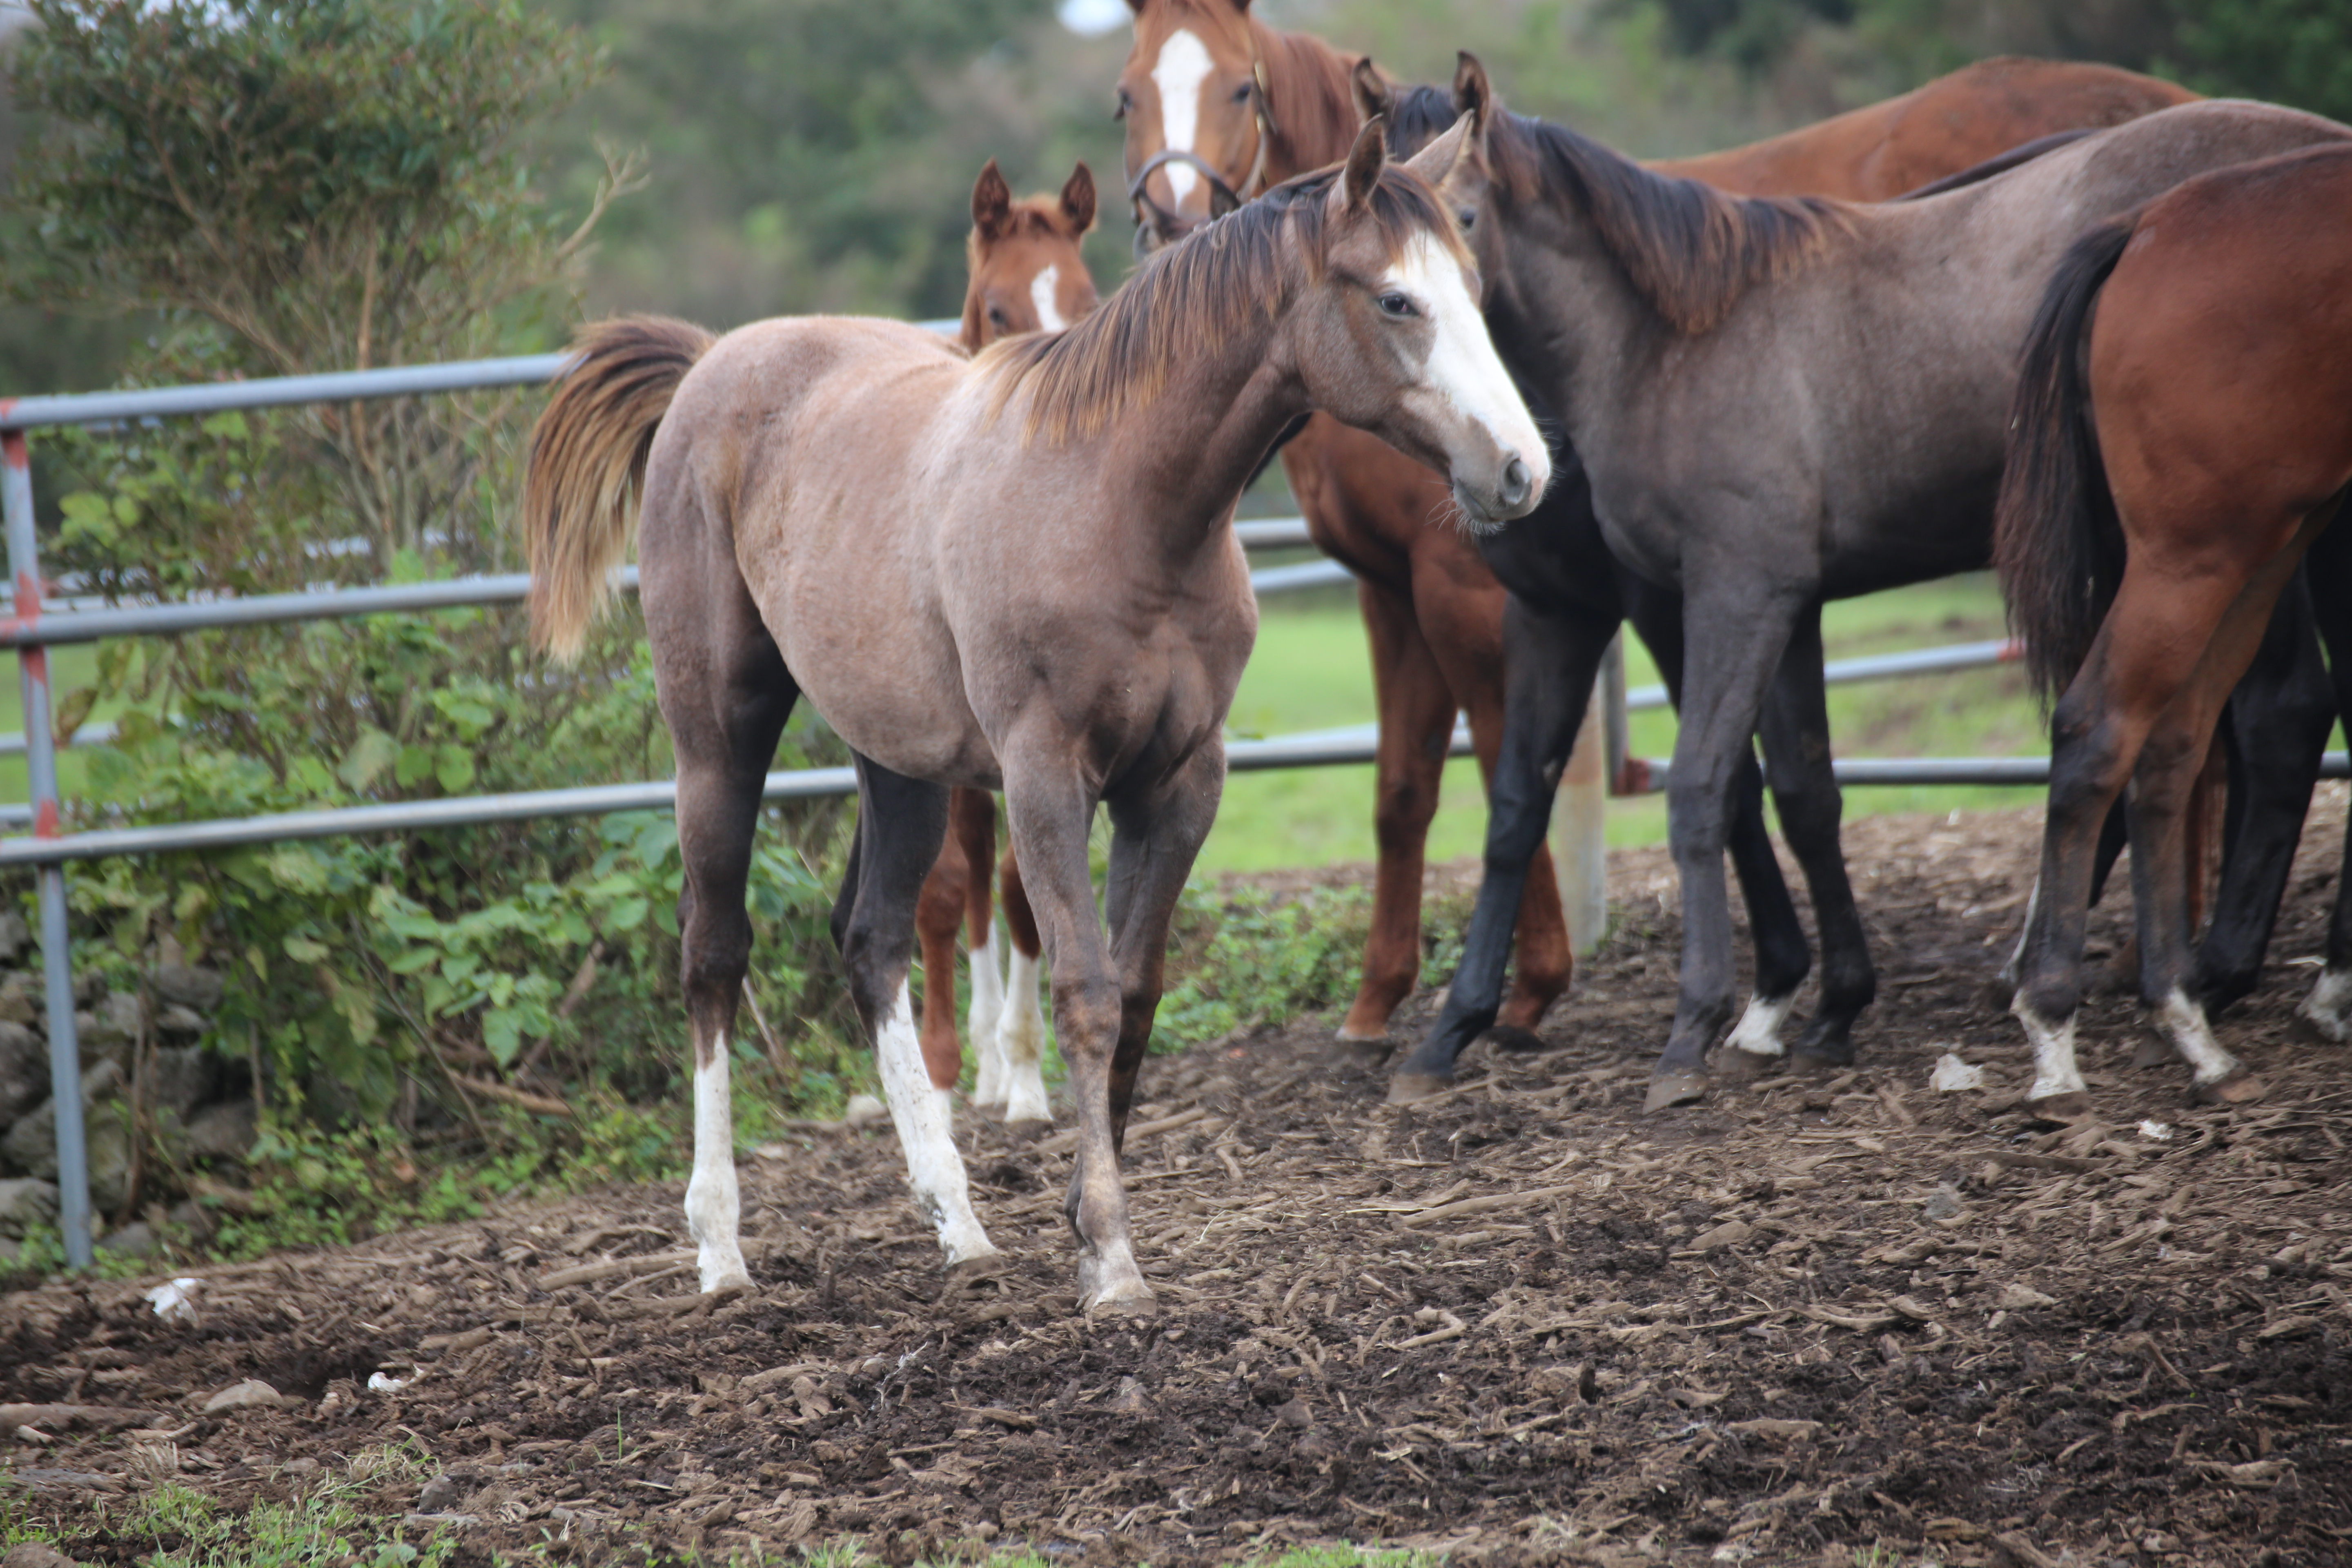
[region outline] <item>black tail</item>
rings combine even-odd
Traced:
[[[2057,268],[2026,340],[2021,375],[2012,405],[2007,457],[1996,517],[1995,563],[2004,592],[2011,633],[2024,641],[2030,678],[2046,703],[2069,686],[2086,657],[2117,589],[2124,564],[2123,542],[2093,425],[2082,359],[2086,334],[2100,290],[2136,228],[2137,213],[2091,230],[2078,239]]]

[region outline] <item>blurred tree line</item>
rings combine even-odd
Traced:
[[[660,309],[722,326],[775,312],[835,309],[951,315],[961,300],[966,196],[981,162],[997,156],[1022,190],[1055,187],[1081,155],[1115,189],[1120,142],[1107,110],[1128,34],[1078,38],[1055,23],[1050,0],[549,0],[534,11],[603,49],[608,71],[556,119],[528,130],[528,162],[557,209],[585,213],[614,154],[642,152],[649,184],[605,216],[585,279],[591,310]],[[1907,88],[1987,53],[2011,52],[2100,58],[2178,78],[2205,90],[2272,98],[2345,118],[2352,109],[2352,0],[1486,0],[1445,6],[1420,0],[1256,0],[1269,21],[1313,29],[1416,79],[1443,78],[1457,46],[1480,49],[1516,104],[1565,118],[1645,155],[1691,152],[1777,131]],[[152,321],[63,301],[16,278],[0,322],[0,393],[103,385]],[[1126,269],[1127,221],[1113,200],[1089,255],[1107,285]],[[0,168],[13,163],[37,121],[13,100],[0,103]]]

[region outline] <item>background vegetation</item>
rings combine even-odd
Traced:
[[[1079,37],[1041,0],[35,0],[6,43],[0,200],[0,394],[271,374],[548,349],[586,311],[660,309],[718,325],[816,309],[951,315],[961,299],[969,182],[991,154],[1025,188],[1056,187],[1081,156],[1115,189],[1120,141],[1108,110],[1127,35]],[[247,1075],[270,1118],[237,1244],[462,1205],[486,1186],[667,1170],[676,1160],[675,835],[664,818],[634,816],[107,864],[75,874],[81,962],[127,989],[168,957],[213,963],[230,983],[209,1044]],[[576,671],[529,660],[512,614],[479,612],[118,645],[60,662],[60,726],[107,717],[119,738],[71,760],[81,820],[164,820],[661,775],[669,765],[636,626],[621,616]],[[1482,52],[1511,100],[1649,155],[1720,145],[1803,123],[2000,49],[2091,57],[2352,115],[2351,0],[1258,0],[1270,21],[1316,30],[1417,79],[1446,76],[1456,47]],[[43,437],[35,444],[50,567],[108,596],[234,593],[512,568],[518,443],[536,400],[485,394]],[[756,870],[755,993],[774,1029],[742,1040],[747,1138],[765,1113],[833,1109],[868,1070],[850,1037],[821,921],[844,842],[839,811],[775,812]],[[1171,1036],[1197,1038],[1340,994],[1360,909],[1343,899],[1285,910],[1202,895],[1189,908]],[[1339,600],[1272,613],[1235,723],[1267,732],[1369,717],[1360,630]],[[1369,781],[1344,772],[1235,781],[1208,867],[1290,865],[1370,855]],[[2036,743],[2002,676],[1841,698],[1842,737],[1858,751],[2009,750]],[[1987,634],[1998,613],[1981,583],[1838,612],[1840,652]],[[1435,853],[1474,849],[1481,814],[1466,765],[1451,781]],[[1088,252],[1106,286],[1125,272],[1127,219],[1113,208]],[[779,765],[837,760],[837,743],[803,717]],[[1622,807],[1621,837],[1661,831],[1656,805]],[[513,1095],[565,1100],[569,1117],[532,1117]],[[444,1180],[419,1185],[412,1152],[430,1144]],[[1639,750],[1671,746],[1664,719],[1636,726]]]

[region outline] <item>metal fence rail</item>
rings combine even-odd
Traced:
[[[0,400],[0,508],[14,591],[13,616],[0,618],[0,645],[18,652],[25,731],[0,738],[0,754],[24,754],[32,797],[25,806],[0,805],[0,822],[29,822],[31,836],[0,839],[0,866],[31,866],[37,872],[64,1241],[70,1264],[87,1268],[93,1255],[63,868],[72,860],[674,807],[675,784],[660,781],[64,833],[59,807],[47,648],[120,637],[177,635],[194,630],[514,604],[528,595],[528,576],[518,574],[414,584],[99,606],[54,601],[40,571],[26,431],[65,426],[101,426],[317,403],[464,393],[544,384],[563,374],[569,355],[541,355],[177,387]],[[2034,783],[2046,776],[2046,759],[1857,759],[1836,764],[1843,783]],[[1235,772],[1374,762],[1378,727],[1368,725],[1316,733],[1228,742],[1228,765]],[[2015,657],[2005,643],[1984,643],[1838,662],[1828,668],[1832,682],[1976,668]],[[1346,584],[1353,579],[1337,562],[1318,560],[1254,571],[1252,584],[1261,595]],[[855,792],[853,771],[837,767],[769,774],[768,800],[846,795]],[[1249,549],[1312,548],[1302,519],[1245,521],[1236,530]],[[1623,692],[1621,674],[1609,689],[1623,697],[1607,718],[1612,736],[1622,736],[1623,710],[1664,706],[1662,688]],[[1621,770],[1662,788],[1666,764],[1654,762]],[[84,726],[69,741],[102,744],[114,731],[104,722]],[[1454,753],[1468,751],[1467,731],[1456,729]],[[927,321],[924,328],[952,333],[956,321]],[[2333,777],[2346,772],[2341,752],[2328,759]]]

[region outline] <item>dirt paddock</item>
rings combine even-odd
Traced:
[[[2352,1558],[2352,1077],[2341,1050],[2296,1041],[2287,1026],[2332,896],[2344,795],[2333,786],[2316,812],[2265,988],[2220,1031],[2271,1083],[2267,1100],[2236,1110],[2189,1107],[2185,1068],[2129,1068],[2139,1025],[2126,1002],[2102,1000],[2083,1029],[2095,1115],[2061,1127],[2025,1115],[2022,1041],[1979,992],[2021,912],[2035,814],[1858,821],[1848,839],[1882,973],[1861,1069],[1824,1080],[1778,1079],[1657,1118],[1640,1112],[1644,1076],[1672,1007],[1676,927],[1664,853],[1624,852],[1612,865],[1620,932],[1547,1026],[1548,1053],[1473,1056],[1465,1086],[1435,1103],[1388,1110],[1378,1069],[1332,1048],[1325,1019],[1152,1062],[1127,1163],[1140,1250],[1163,1307],[1143,1321],[1076,1317],[1072,1258],[1058,1210],[1072,1141],[976,1131],[970,1164],[1003,1265],[950,1280],[910,1206],[889,1131],[810,1134],[742,1162],[755,1295],[694,1298],[677,1189],[623,1189],[358,1246],[208,1269],[197,1324],[162,1322],[131,1284],[64,1284],[0,1299],[0,1403],[97,1405],[167,1439],[58,1426],[46,1443],[0,1436],[0,1472],[86,1561],[126,1561],[159,1543],[110,1539],[104,1512],[163,1469],[231,1504],[286,1496],[370,1445],[408,1443],[432,1468],[379,1487],[371,1507],[452,1518],[465,1562],[541,1544],[558,1561],[601,1561],[626,1547],[781,1548],[852,1534],[897,1560],[982,1540],[1088,1561],[1223,1562],[1334,1537],[1447,1549],[1458,1562],[2309,1564]],[[240,1378],[265,1380],[285,1402],[203,1416],[204,1401]],[[1987,1069],[1983,1089],[1937,1093],[1928,1077],[1946,1050]]]

